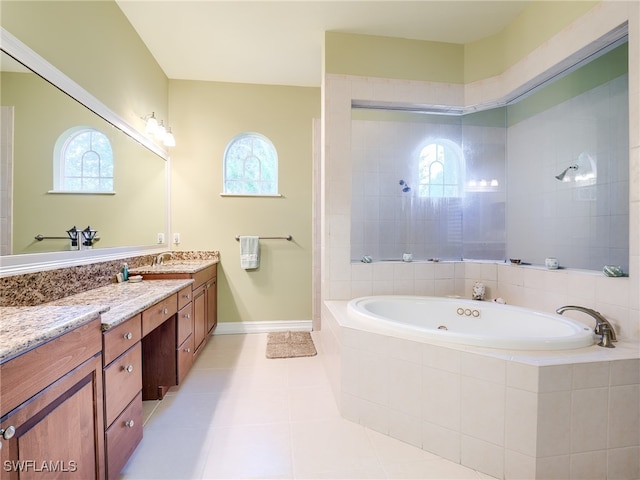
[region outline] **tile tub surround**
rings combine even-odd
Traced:
[[[122,264],[126,262],[130,269],[150,265],[156,255],[145,255],[134,257],[128,257],[116,260],[34,273],[16,275],[0,278],[0,306],[33,306],[60,299],[68,296],[114,283],[114,275],[120,271]],[[219,261],[219,251],[186,251],[184,252],[171,252],[174,260],[206,260]]]
[[[597,347],[557,352],[520,352],[423,343],[404,338],[387,336],[345,327],[347,301],[330,301],[323,304],[323,328],[320,333],[325,365],[333,392],[343,417],[466,466],[498,478],[640,478],[640,353],[634,344],[619,342],[614,350]]]

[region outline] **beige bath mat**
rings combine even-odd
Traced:
[[[276,358],[287,358],[313,356],[317,354],[313,341],[309,332],[296,332],[289,331],[285,332],[273,332],[268,334],[268,338],[266,352],[266,357],[271,359]]]

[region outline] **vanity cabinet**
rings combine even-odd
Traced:
[[[0,475],[1,479],[42,478],[54,478],[101,479],[105,478],[104,443],[101,322],[98,318],[18,356],[0,365],[0,376],[2,380],[0,403],[2,408],[0,426],[3,435],[0,439],[0,457],[2,464]]]
[[[193,306],[192,316],[193,318],[193,347],[191,350],[195,356],[199,353],[206,343],[208,335],[211,333],[217,324],[217,263],[193,273],[159,272],[144,272],[144,276],[145,280],[179,279],[193,279],[194,281],[191,287],[191,299]]]
[[[182,290],[178,294],[178,306],[176,340],[177,384],[180,384],[188,373],[193,363],[194,341],[194,304],[192,301],[192,287],[190,286]]]
[[[104,363],[103,376],[104,384],[105,454],[107,479],[116,478],[142,438],[142,313],[103,333],[103,357]]]

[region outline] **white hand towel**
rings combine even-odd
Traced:
[[[240,236],[240,253],[241,267],[246,270],[249,269],[255,269],[259,267],[259,236]]]

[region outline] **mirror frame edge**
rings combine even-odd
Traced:
[[[170,156],[166,151],[142,134],[94,96],[39,55],[2,27],[0,27],[0,49],[16,59],[45,80],[61,90],[112,125],[167,162],[165,173],[165,183],[167,203],[165,214],[165,239],[169,239],[170,225]],[[107,248],[94,250],[67,251],[0,256],[0,278],[14,275],[55,269],[119,259],[124,257],[138,256],[165,251],[169,248],[168,240],[161,244]]]

